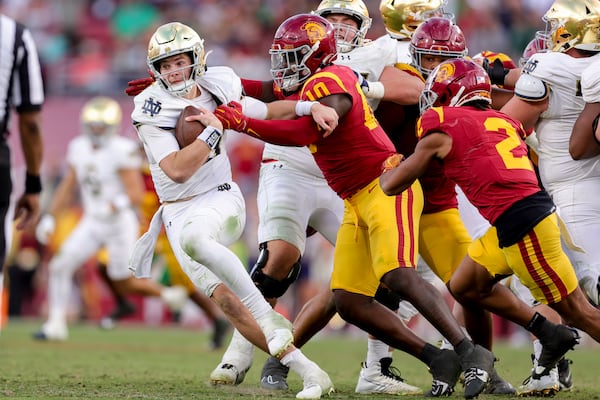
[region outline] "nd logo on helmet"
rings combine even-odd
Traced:
[[[440,64],[439,69],[436,75],[435,76],[435,81],[438,82],[442,82],[449,78],[453,76],[455,72],[455,68],[453,64]]]
[[[309,40],[311,44],[313,44],[318,41],[326,37],[326,31],[324,26],[315,22],[309,21],[302,26],[302,30],[306,31]]]

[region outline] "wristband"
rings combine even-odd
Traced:
[[[42,189],[41,180],[39,175],[34,175],[27,173],[26,172],[25,189],[25,193],[28,194],[36,194],[40,193]]]
[[[376,82],[368,82],[367,90],[365,94],[368,98],[374,99],[378,100],[383,98],[385,93],[385,89],[384,84],[378,81],[374,81]]]
[[[211,126],[207,126],[197,137],[198,140],[202,140],[208,145],[210,149],[215,150],[220,142],[221,137],[223,133],[216,128]]]
[[[115,209],[120,211],[129,208],[131,204],[129,196],[126,194],[122,193],[118,195],[117,195],[112,202],[112,203],[115,208]]]
[[[600,116],[600,112],[594,119],[592,123],[592,134],[594,139],[598,146],[599,145],[600,147],[600,140],[597,134],[596,133],[598,126]]]
[[[316,101],[305,101],[299,100],[301,101],[297,101],[295,108],[296,115],[300,117],[303,116],[307,116],[311,115],[311,109],[314,104],[319,103]]]

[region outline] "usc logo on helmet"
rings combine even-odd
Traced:
[[[453,64],[447,63],[449,64],[440,64],[438,71],[438,72],[435,76],[435,82],[442,82],[454,76],[455,72],[455,67]]]
[[[302,30],[306,31],[309,42],[313,44],[323,39],[326,35],[326,31],[323,25],[313,21],[309,21],[302,26]]]

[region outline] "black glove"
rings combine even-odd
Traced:
[[[510,69],[504,68],[502,61],[497,57],[491,65],[488,59],[484,59],[482,66],[486,71],[489,77],[490,77],[491,83],[500,86],[504,85],[505,78]]]

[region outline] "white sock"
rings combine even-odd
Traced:
[[[308,359],[299,349],[295,349],[289,353],[284,356],[280,361],[283,365],[288,367],[297,374],[304,380],[305,376],[311,368],[315,366],[314,362]]]
[[[390,356],[389,346],[385,343],[377,339],[369,337],[367,343],[368,344],[366,362],[367,366],[371,365],[376,362],[379,363],[381,359]]]
[[[440,345],[440,349],[454,350],[452,349],[454,349],[453,345],[447,340],[448,339],[442,338]]]
[[[221,359],[221,363],[227,363],[235,365],[238,368],[244,369],[250,366],[253,360],[254,350],[254,345],[247,340],[237,329],[234,329],[231,340],[226,350]]]
[[[532,345],[533,343],[534,359],[534,365],[537,365],[537,361],[538,361],[542,351],[543,346],[542,345],[539,339],[534,339]]]

